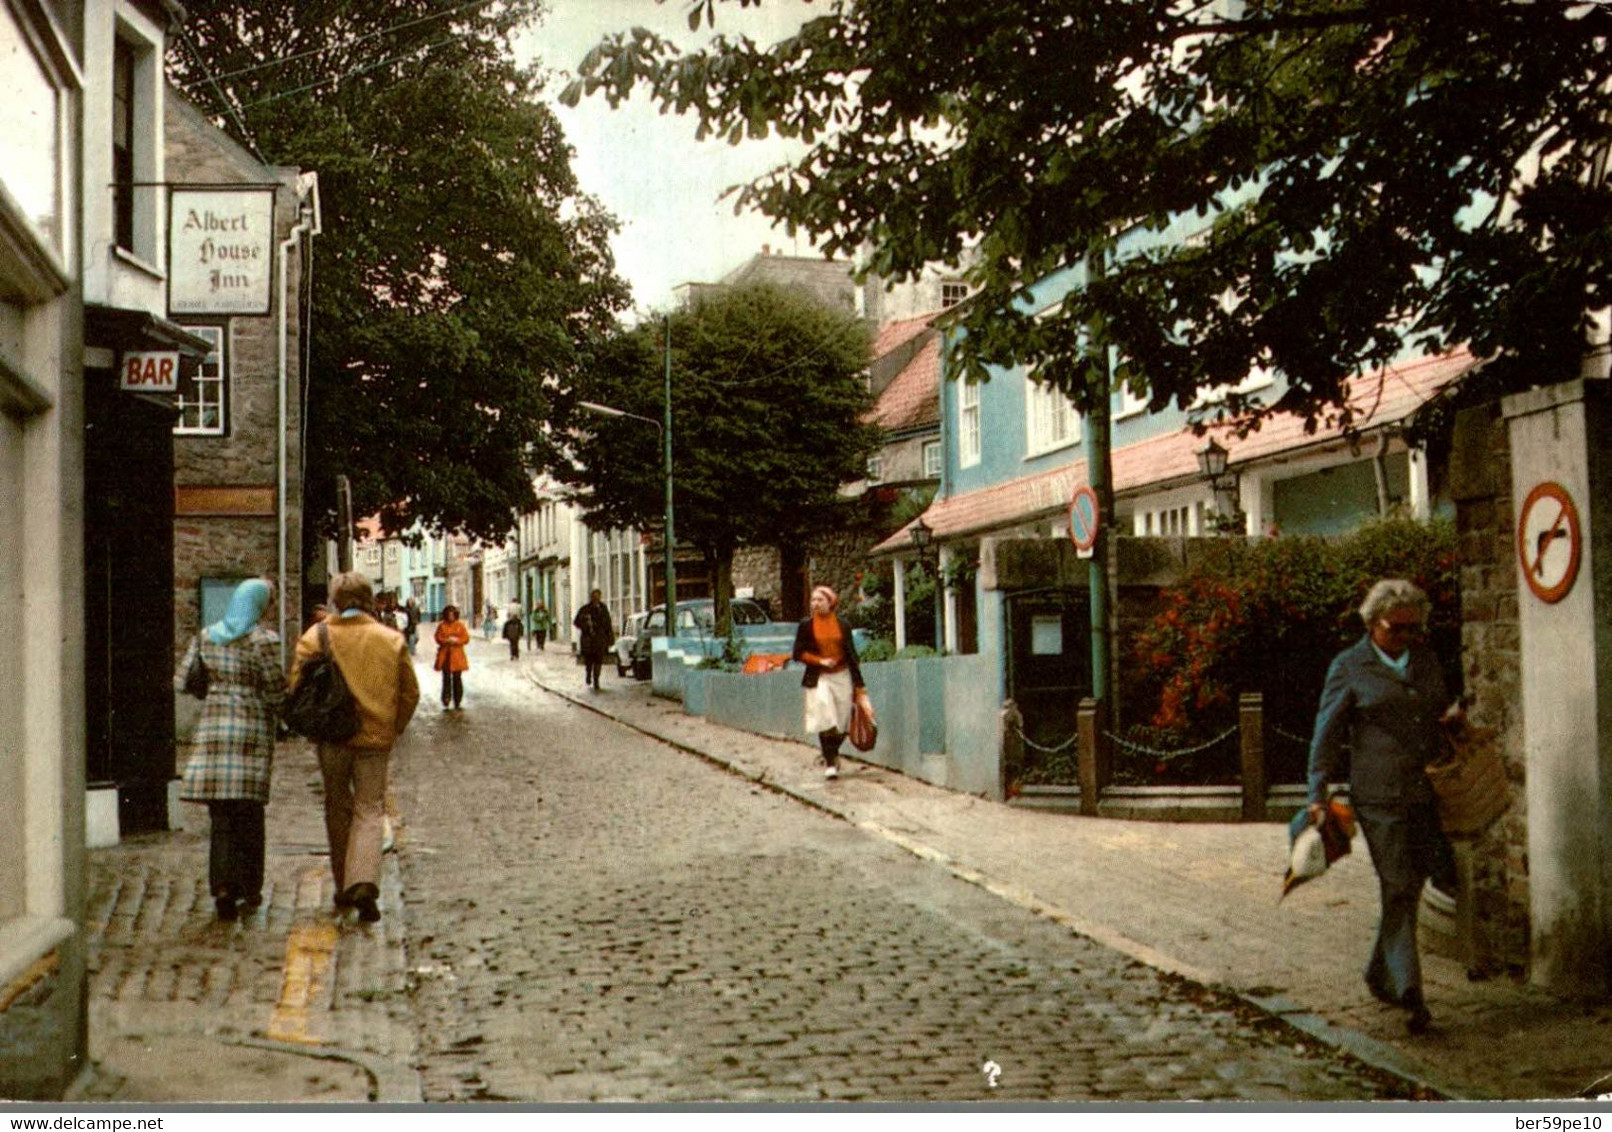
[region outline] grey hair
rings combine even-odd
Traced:
[[[1412,609],[1424,623],[1430,610],[1431,603],[1424,591],[1409,581],[1401,579],[1383,579],[1374,584],[1364,599],[1358,611],[1367,627],[1394,609]]]

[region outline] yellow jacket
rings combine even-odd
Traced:
[[[345,746],[370,749],[389,749],[413,716],[419,700],[419,689],[411,658],[402,634],[361,613],[346,615],[332,614],[327,620],[331,652],[358,707],[360,724],[358,732]],[[304,663],[322,651],[317,624],[298,639],[289,680],[290,689],[295,689]]]

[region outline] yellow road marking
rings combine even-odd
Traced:
[[[312,1045],[324,1044],[325,1038],[311,1031],[312,1006],[326,989],[329,973],[334,963],[339,932],[335,923],[324,921],[299,924],[288,933],[284,971],[280,993],[270,1020],[267,1035],[270,1039]],[[316,908],[322,869],[313,869],[303,874],[299,888],[299,906],[307,907],[300,898],[304,889],[313,888]]]

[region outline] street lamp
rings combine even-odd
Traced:
[[[921,568],[929,572],[929,558],[933,540],[933,529],[926,524],[920,515],[909,528],[909,535],[912,545],[918,556]],[[932,574],[934,582],[934,598],[935,646],[937,654],[944,651],[942,604],[942,590],[938,560]]]
[[[1226,495],[1236,496],[1240,480],[1239,473],[1229,471],[1229,454],[1227,449],[1211,437],[1202,448],[1195,453],[1200,474],[1209,483],[1214,494],[1218,521],[1224,531],[1227,526],[1240,530],[1244,523],[1244,516],[1239,504],[1234,504],[1229,510],[1222,501]]]
[[[667,378],[667,400],[664,428],[661,421],[594,402],[580,400],[577,405],[584,410],[603,416],[638,420],[653,425],[661,435],[663,443],[665,500],[664,505],[664,582],[666,590],[666,618],[667,634],[671,633],[675,615],[676,574],[673,554],[674,538],[673,472],[670,428],[671,422],[670,393],[670,364],[668,351]]]

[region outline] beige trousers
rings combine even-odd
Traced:
[[[318,757],[323,777],[326,825],[332,870],[338,895],[358,884],[379,885],[380,861],[383,849],[384,809],[390,750],[321,743],[318,747]]]

